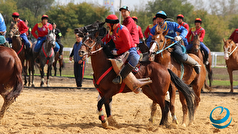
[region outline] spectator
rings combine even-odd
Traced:
[[[76,38],[76,42],[73,47],[73,49],[70,55],[69,60],[72,61],[72,57],[74,56],[74,74],[76,82],[77,87],[82,87],[82,82],[84,74],[85,68],[86,63],[85,62],[86,56],[82,57],[79,56],[78,52],[80,49],[82,45],[82,41],[83,37],[76,34],[75,36]]]
[[[64,47],[62,43],[61,44],[61,39],[62,35],[60,30],[57,28],[55,27],[57,27],[56,23],[53,23],[53,29],[55,29],[56,41],[59,45],[60,47],[59,54],[59,58],[60,60],[62,56],[61,56],[63,52],[63,47]]]
[[[31,40],[31,29],[28,25],[28,20],[24,20],[25,23],[28,28],[28,31],[26,33],[28,40]]]

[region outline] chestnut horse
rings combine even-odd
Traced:
[[[31,52],[29,52],[27,56],[26,53],[26,49],[24,47],[22,40],[20,36],[20,33],[16,24],[15,23],[11,23],[10,27],[9,36],[12,40],[12,49],[15,50],[19,57],[21,61],[23,68],[24,81],[24,85],[27,85],[27,78],[26,80],[27,73],[27,69],[29,74],[28,82],[28,86],[30,86],[34,87],[34,70],[33,53]],[[31,41],[29,41],[30,43],[31,45]]]
[[[9,107],[19,95],[22,90],[23,86],[22,79],[22,67],[21,62],[19,58],[14,50],[10,48],[2,46],[0,46],[0,75],[0,93],[4,100],[4,102],[0,112],[0,120],[3,118],[4,114]]]
[[[223,39],[224,43],[223,50],[224,48],[224,56],[227,68],[228,74],[229,74],[230,82],[230,88],[231,88],[230,92],[233,93],[233,73],[231,73],[235,70],[238,70],[238,50],[237,48],[238,46],[236,46],[235,42],[230,39],[228,40]]]
[[[113,66],[103,50],[101,39],[98,35],[103,26],[104,22],[95,28],[95,32],[85,35],[81,49],[79,51],[79,55],[87,55],[91,56],[91,62],[94,74],[94,83],[101,79],[100,83],[95,87],[98,89],[99,93],[102,98],[98,102],[97,106],[99,113],[99,118],[101,121],[104,128],[108,128],[102,109],[103,103],[106,110],[107,115],[107,119],[110,125],[117,124],[115,120],[111,117],[111,110],[109,104],[112,100],[112,96],[116,95],[118,93],[123,92],[121,93],[131,92],[131,90],[126,86],[122,89],[123,84],[113,84],[112,81],[117,75],[114,71],[107,70]],[[143,93],[155,102],[159,104],[161,108],[162,117],[160,125],[166,125],[168,121],[169,102],[165,100],[165,96],[168,89],[171,93],[171,87],[172,81],[181,92],[185,95],[189,110],[191,121],[193,118],[193,112],[194,108],[193,107],[194,95],[193,91],[189,89],[189,87],[180,80],[172,71],[168,70],[163,66],[155,62],[146,61],[148,62],[139,63],[141,64],[139,72],[135,74],[136,78],[140,79],[141,78],[145,78],[149,77],[153,82],[148,85],[142,86]],[[104,72],[108,72],[106,76]],[[106,77],[101,78],[101,76],[105,76]]]
[[[202,62],[197,56],[193,54],[189,54],[189,56],[190,56],[194,59],[201,65],[200,70],[201,68],[200,74],[196,73],[192,66],[185,64],[181,64],[177,62],[174,58],[170,58],[173,56],[170,53],[171,50],[168,50],[165,48],[169,46],[165,37],[165,36],[168,32],[168,30],[164,32],[163,32],[162,28],[158,25],[156,28],[156,30],[155,34],[152,38],[152,43],[151,47],[149,51],[153,56],[156,52],[160,52],[161,53],[155,55],[155,57],[154,61],[159,63],[170,69],[178,76],[182,77],[183,83],[184,81],[187,85],[191,85],[196,95],[195,102],[195,111],[199,104],[200,100],[200,94],[206,78],[206,71],[204,66]],[[185,126],[186,119],[187,115],[187,104],[186,104],[184,96],[183,96],[180,91],[179,94],[180,100],[182,104],[183,116],[183,120],[182,125]],[[171,113],[173,118],[173,122],[178,123],[177,119],[175,115],[175,107],[170,107]],[[170,94],[172,106],[174,105],[175,101],[173,96],[175,96],[175,91],[177,90],[173,90],[172,94]],[[153,113],[151,114],[151,118],[152,120],[156,109],[156,105],[152,104]]]
[[[200,48],[200,42],[199,35],[195,35],[193,39],[193,46],[191,50],[191,54],[192,53],[198,56],[204,64],[208,73],[209,84],[209,88],[206,83],[205,81],[205,87],[210,90],[212,89],[210,89],[211,87],[213,78],[212,77],[213,74],[211,66],[212,60],[212,58],[209,47],[208,50],[209,48],[208,63],[206,63],[206,58],[205,60],[204,51],[203,54]]]

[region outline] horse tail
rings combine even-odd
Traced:
[[[13,77],[15,77],[14,79],[15,81],[13,89],[8,95],[7,99],[10,100],[14,99],[15,100],[20,94],[23,88],[22,75],[22,66],[20,62],[18,57],[16,57],[15,60],[14,70]]]
[[[194,117],[194,103],[195,95],[194,91],[189,88],[180,78],[169,69],[167,70],[169,71],[171,78],[172,81],[178,89],[180,91],[181,91],[185,98],[187,103],[189,114],[189,118],[191,121]]]

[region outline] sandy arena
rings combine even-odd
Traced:
[[[185,133],[199,134],[218,133],[238,134],[238,95],[235,89],[236,94],[208,93],[203,93],[201,96],[201,101],[195,116],[195,122],[193,125],[186,127],[180,125],[168,125],[171,127],[159,126],[161,114],[160,109],[156,116],[155,125],[149,125],[150,110],[151,100],[146,97],[143,93],[137,94],[132,93],[122,94],[118,94],[113,97],[112,114],[119,124],[118,128],[114,130],[103,129],[97,115],[96,110],[98,92],[94,89],[56,89],[52,88],[42,89],[24,88],[22,93],[7,111],[0,125],[0,134],[12,133],[29,134],[57,134],[80,133],[99,134],[104,133],[113,134],[122,133],[131,134],[138,133],[142,134],[149,133],[166,133],[170,134]],[[232,117],[232,123],[226,129],[216,129],[209,120],[209,116],[212,109],[217,106],[223,106],[229,109]],[[181,104],[178,95],[176,95],[176,115],[181,124],[182,118]],[[65,79],[61,81],[67,81],[69,85],[66,86],[74,86],[74,79]],[[82,85],[86,87],[93,87],[92,82],[87,80]],[[213,91],[224,92],[229,92],[229,89],[217,89]],[[51,86],[63,86],[64,84],[57,83],[55,84],[51,84]],[[0,105],[2,105],[3,100],[0,98]],[[169,117],[169,122],[171,123],[171,117]]]

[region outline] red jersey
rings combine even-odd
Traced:
[[[134,42],[134,44],[139,44],[139,37],[137,27],[133,19],[129,16],[130,17],[128,17],[123,21],[123,25],[126,26],[129,31],[129,32],[131,35]]]
[[[149,24],[144,32],[145,39],[146,38],[148,38],[150,34],[150,30],[153,28],[154,24]]]
[[[205,30],[201,27],[197,29],[198,28],[192,27],[194,28],[191,28],[187,35],[187,39],[189,43],[190,41],[190,37],[192,34],[191,41],[193,41],[193,35],[199,35],[200,39],[200,40],[202,43],[205,35]]]
[[[141,27],[137,25],[138,35],[139,33],[139,39],[143,39],[143,35]]]
[[[28,27],[26,26],[25,22],[19,19],[17,24],[20,34],[26,33],[28,31]]]
[[[48,27],[51,31],[53,29],[52,25],[50,23],[44,24],[43,25],[41,21],[40,23],[37,23],[33,28],[31,32],[33,36],[37,39],[39,37],[43,37],[47,35],[48,33]],[[38,35],[38,37],[35,32],[37,31]]]
[[[182,22],[183,23],[178,25],[181,26],[182,26],[186,28],[189,33],[189,25],[187,23],[183,22]],[[187,36],[186,37],[187,39]]]
[[[115,45],[115,46],[117,50],[117,54],[119,55],[129,50],[130,48],[135,47],[136,47],[134,42],[127,28],[128,27],[126,27],[122,25],[118,24],[118,26],[116,27],[111,35],[108,33],[102,40],[102,41],[108,43],[112,38]]]
[[[238,43],[238,29],[234,30],[234,31],[231,35],[229,39],[233,40],[235,43]]]

